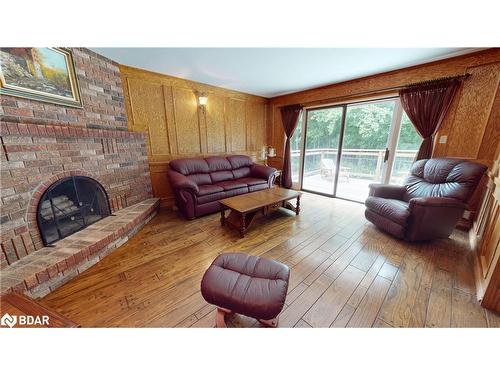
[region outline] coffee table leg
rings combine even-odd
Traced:
[[[241,214],[240,219],[240,237],[243,238],[244,238],[246,230],[246,221],[245,214]]]
[[[295,211],[296,215],[299,215],[300,211],[300,197],[302,196],[298,195],[300,196],[297,196],[296,206]]]
[[[222,207],[220,212],[221,214],[220,223],[221,221],[221,226],[224,226],[225,224],[225,211],[224,207]]]

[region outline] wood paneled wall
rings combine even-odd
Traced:
[[[267,99],[247,94],[121,65],[120,69],[124,88],[125,99],[129,122],[129,130],[148,133],[148,152],[154,196],[162,198],[162,206],[169,207],[173,202],[173,197],[166,173],[169,161],[179,158],[211,155],[244,154],[256,158],[260,149],[266,144],[267,131],[266,127]],[[205,110],[198,105],[198,96],[201,92],[209,96]]]
[[[298,103],[308,106],[337,103],[355,98],[366,99],[378,91],[383,91],[387,94],[391,94],[391,88],[415,82],[468,73],[472,75],[465,82],[453,103],[436,138],[442,135],[447,135],[447,144],[436,143],[433,156],[450,156],[478,160],[491,167],[494,158],[495,150],[500,138],[500,95],[499,91],[500,71],[500,49],[495,48],[435,62],[376,75],[341,83],[273,98],[270,100],[268,118],[269,118],[268,135],[269,143],[277,149],[277,157],[270,161],[271,166],[281,167],[284,148],[284,137],[279,110],[281,106]]]

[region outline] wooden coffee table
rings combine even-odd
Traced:
[[[218,201],[221,205],[221,226],[227,225],[239,231],[241,237],[243,238],[248,230],[258,212],[262,212],[265,216],[272,207],[282,207],[291,210],[297,215],[300,213],[300,198],[302,193],[298,191],[275,187],[270,189],[262,190],[232,197]],[[294,206],[288,201],[292,199],[296,199],[296,205]],[[225,218],[225,212],[226,208],[231,210],[229,215]]]

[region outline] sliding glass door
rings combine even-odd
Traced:
[[[344,109],[343,107],[330,107],[332,108],[313,109],[306,111],[306,124],[305,122],[306,135],[304,147],[303,166],[302,189],[328,195],[332,195],[334,192],[336,173],[336,166],[338,162],[340,140]]]
[[[336,192],[337,197],[358,201],[364,201],[368,195],[369,183],[379,183],[383,181],[386,163],[389,157],[389,140],[395,105],[395,99],[375,102],[347,105],[342,152],[340,161],[339,176]]]
[[[313,192],[361,202],[367,198],[370,183],[402,183],[409,169],[420,144],[421,139],[402,109],[398,97],[382,100],[329,107],[306,109],[298,129],[300,134],[292,144],[292,166],[294,170],[294,187]]]

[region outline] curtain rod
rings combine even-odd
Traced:
[[[424,81],[416,82],[408,84],[390,87],[374,90],[361,92],[356,94],[351,94],[333,98],[336,102],[340,101],[344,99],[368,95],[373,94],[381,94],[387,92],[395,91],[401,89],[411,87],[415,85],[430,83],[455,79],[459,79],[464,80],[468,78],[473,74],[470,73],[466,73],[461,75],[445,77]],[[319,100],[306,103],[300,103],[304,106],[308,106],[312,103],[317,102],[324,102],[332,100],[328,99],[326,100]]]

